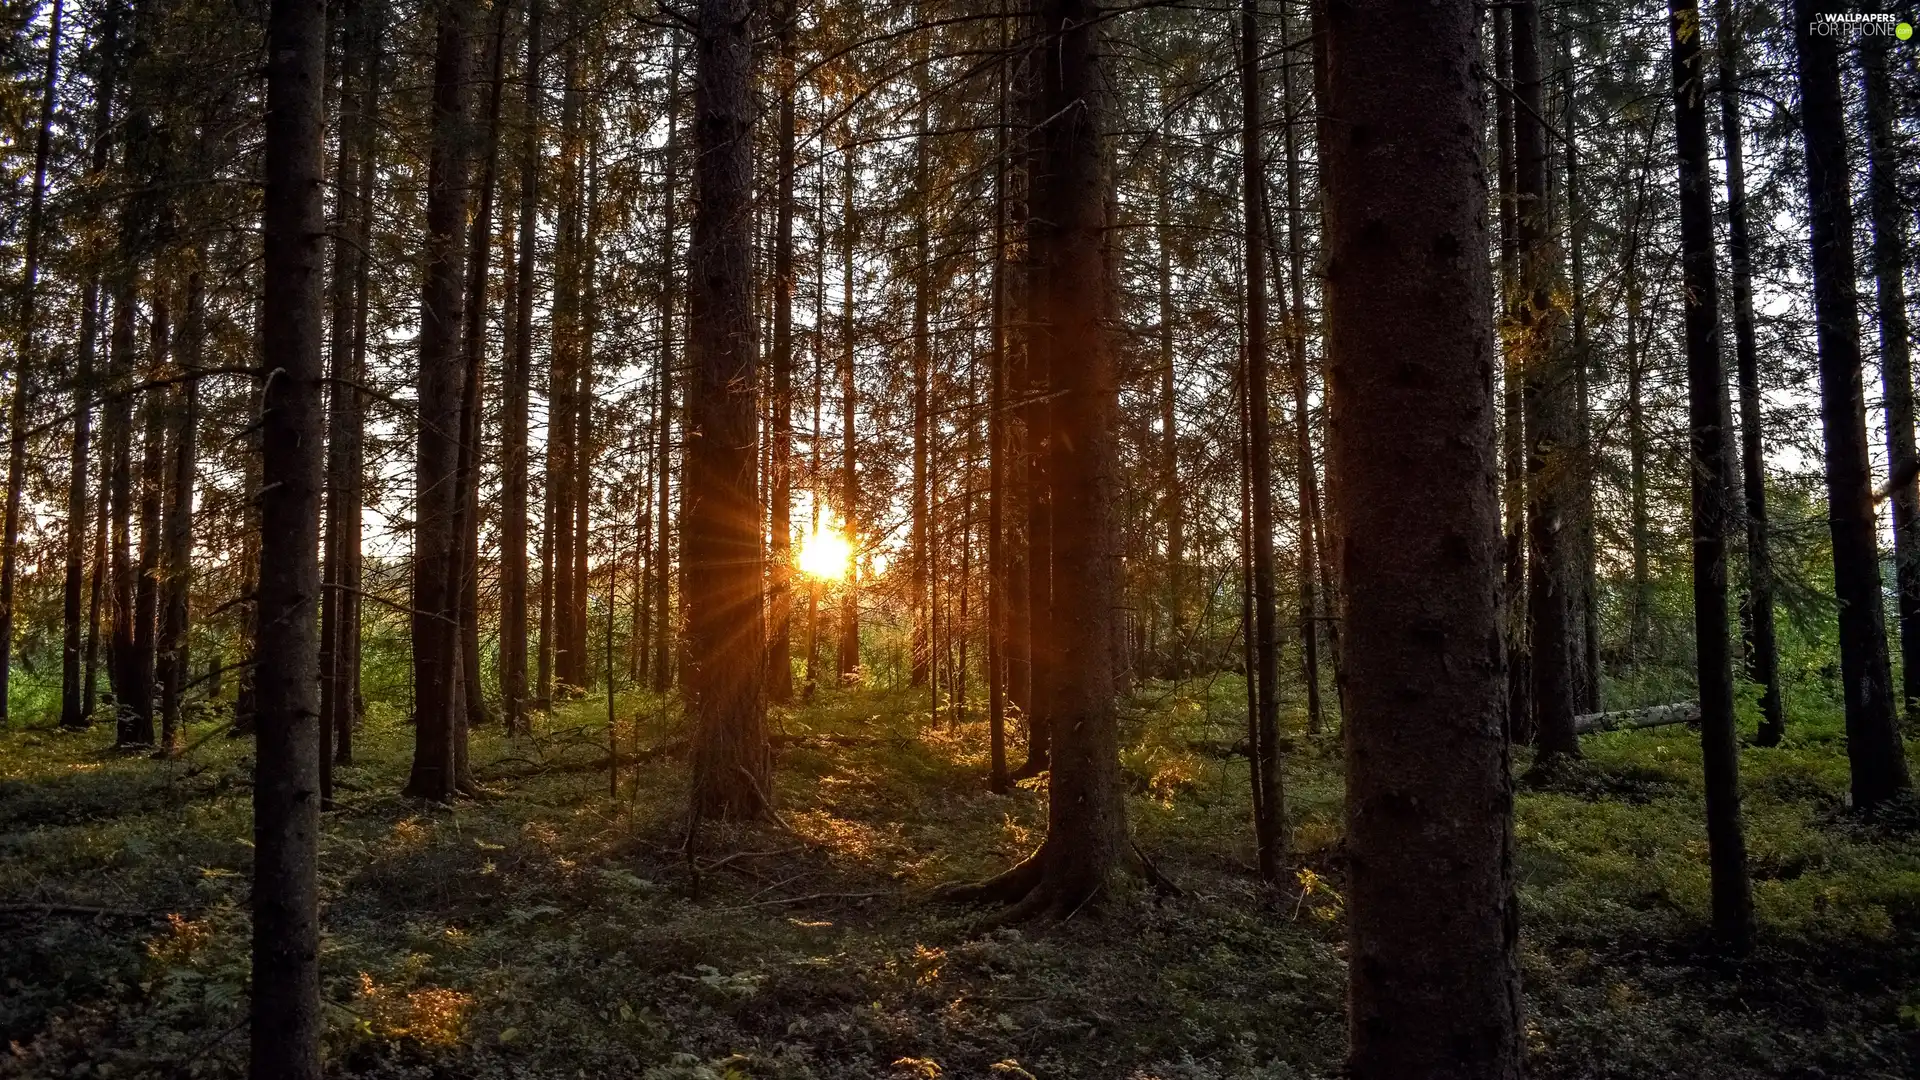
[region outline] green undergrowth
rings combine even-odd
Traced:
[[[480,731],[472,747],[481,796],[444,809],[401,798],[411,734],[395,708],[374,708],[324,824],[322,874],[329,1075],[406,1078],[1085,1078],[1095,1080],[1336,1077],[1344,1043],[1340,748],[1337,734],[1309,737],[1295,709],[1285,778],[1298,862],[1284,889],[1254,883],[1248,824],[1242,684],[1226,677],[1138,687],[1126,715],[1123,761],[1138,844],[1182,894],[1130,891],[1057,927],[992,927],[984,914],[933,902],[933,885],[988,874],[1030,850],[1044,829],[1044,795],[1030,784],[1006,797],[986,793],[985,723],[929,719],[924,698],[851,688],[776,715],[778,823],[700,827],[689,859],[680,723],[671,705],[639,693],[618,699],[621,789],[610,798],[605,698],[567,704],[527,739]],[[1517,800],[1529,1073],[1534,1077],[1892,1078],[1920,1069],[1920,846],[1910,819],[1862,820],[1845,806],[1846,766],[1837,717],[1809,709],[1783,747],[1743,753],[1746,820],[1762,943],[1744,960],[1722,958],[1703,939],[1707,892],[1697,741],[1685,727],[1589,737],[1586,760]],[[189,753],[171,762],[114,754],[104,727],[77,735],[40,730],[0,735],[0,1034],[0,1076],[236,1076],[244,1064],[251,747],[208,721],[188,732]]]

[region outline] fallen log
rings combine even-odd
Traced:
[[[1615,730],[1646,728],[1698,722],[1701,716],[1700,708],[1697,702],[1689,701],[1627,710],[1577,715],[1574,719],[1575,733],[1584,734]]]

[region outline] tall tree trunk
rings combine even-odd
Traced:
[[[598,327],[599,161],[599,116],[583,86],[582,122],[587,131],[585,175],[579,214],[581,223],[581,301],[576,328],[578,342],[576,382],[573,392],[576,446],[573,455],[573,574],[574,596],[570,606],[573,616],[571,654],[574,658],[574,684],[586,689],[592,682],[589,639],[589,557],[593,467],[596,456],[593,421],[594,389],[594,352]]]
[[[751,0],[700,0],[694,119],[696,205],[689,263],[689,360],[685,503],[682,522],[689,669],[683,675],[692,725],[693,813],[698,816],[753,819],[771,812],[771,755],[766,725],[765,678],[766,648],[763,572],[765,561],[755,468],[759,450],[754,400],[758,366],[751,304],[752,52],[748,28]]]
[[[796,0],[776,0],[773,15],[777,46],[778,144],[773,301],[771,464],[771,538],[769,586],[770,652],[768,691],[769,699],[780,704],[792,700],[791,627],[791,574],[792,425],[794,246],[793,228],[796,161]]]
[[[990,789],[999,794],[1010,789],[1005,734],[1005,659],[1008,637],[1006,593],[1007,581],[1005,530],[1006,477],[1008,452],[1005,417],[1009,359],[1007,315],[1008,290],[1007,239],[1008,126],[1010,99],[1008,47],[1011,33],[1006,0],[1000,0],[998,15],[1001,55],[997,73],[997,122],[994,146],[994,210],[992,280],[992,358],[988,438],[989,474],[987,663]]]
[[[1682,283],[1689,394],[1693,596],[1701,735],[1705,781],[1713,931],[1718,940],[1742,952],[1752,943],[1754,918],[1741,821],[1727,584],[1726,533],[1729,463],[1725,372],[1721,352],[1706,93],[1706,53],[1703,26],[1696,0],[1669,0],[1680,204]]]
[[[186,319],[183,337],[183,380],[174,391],[171,485],[164,529],[164,549],[160,577],[165,590],[158,649],[162,717],[161,754],[175,753],[184,722],[185,690],[192,677],[189,643],[195,485],[199,415],[199,384],[194,372],[202,367],[205,337],[205,289],[198,256],[189,273],[186,288]]]
[[[341,589],[340,624],[337,638],[339,694],[343,704],[334,720],[333,763],[351,764],[353,735],[365,707],[360,692],[363,564],[362,534],[365,451],[364,429],[367,394],[356,386],[349,402],[342,437],[346,443],[341,515]],[[362,379],[367,370],[372,260],[363,256],[372,243],[375,184],[378,173],[376,155],[386,6],[375,1],[366,8],[368,38],[363,113],[357,134],[360,142],[357,196],[359,207],[355,227],[359,256],[355,266],[352,370]]]
[[[529,387],[531,381],[540,187],[540,139],[543,0],[530,0],[527,7],[525,76],[520,153],[518,239],[513,337],[506,351],[503,380],[502,447],[502,527],[500,669],[504,722],[509,732],[526,732],[528,607],[528,463]]]
[[[1871,222],[1873,230],[1872,256],[1877,288],[1877,316],[1888,450],[1891,470],[1896,473],[1916,461],[1914,392],[1910,356],[1910,334],[1904,278],[1908,258],[1896,164],[1899,147],[1895,135],[1896,107],[1888,73],[1890,42],[1884,34],[1863,37],[1860,54],[1868,135],[1867,146]],[[1901,645],[1903,713],[1910,723],[1920,719],[1920,493],[1911,477],[1892,492],[1896,602]]]
[[[1512,7],[1504,4],[1492,8],[1496,79],[1496,121],[1500,258],[1498,290],[1499,340],[1502,351],[1503,392],[1501,434],[1503,481],[1505,636],[1508,658],[1507,731],[1511,741],[1525,743],[1534,741],[1530,696],[1530,668],[1527,641],[1526,461],[1525,384],[1524,359],[1516,329],[1519,303],[1519,240],[1517,215],[1515,109],[1512,78]]]
[[[1289,347],[1295,418],[1295,468],[1299,490],[1298,527],[1299,622],[1303,648],[1302,661],[1307,697],[1308,733],[1318,735],[1323,727],[1319,669],[1319,600],[1316,576],[1318,541],[1316,522],[1320,501],[1309,406],[1310,378],[1306,348],[1308,329],[1305,265],[1306,238],[1303,221],[1301,165],[1297,131],[1305,113],[1296,102],[1291,64],[1282,64],[1282,96],[1287,105],[1285,124],[1288,284],[1292,298],[1287,310]],[[1280,5],[1282,40],[1292,37],[1286,5]],[[1271,207],[1266,208],[1270,225]]]
[[[844,197],[841,227],[842,250],[841,355],[840,361],[841,429],[840,509],[843,530],[852,553],[852,563],[843,589],[837,655],[837,673],[844,680],[860,672],[860,567],[863,556],[862,525],[858,503],[857,438],[856,427],[857,407],[856,354],[854,308],[856,167],[854,143],[849,129],[843,150]]]
[[[1055,553],[1052,573],[1057,664],[1049,694],[1054,719],[1047,836],[1036,853],[991,881],[959,891],[965,897],[1014,902],[1014,914],[1063,919],[1106,893],[1114,876],[1130,863],[1125,805],[1119,781],[1115,664],[1111,630],[1118,592],[1117,467],[1119,363],[1104,316],[1112,310],[1112,280],[1103,267],[1112,177],[1103,153],[1112,110],[1100,57],[1100,21],[1090,0],[1045,0],[1039,13],[1042,28],[1039,114],[1050,119],[1036,137],[1047,145],[1033,190],[1037,268],[1042,286],[1034,335],[1045,340],[1051,390],[1056,394],[1050,467]]]
[[[1627,660],[1630,670],[1637,674],[1651,634],[1652,592],[1649,564],[1651,531],[1648,482],[1649,435],[1646,416],[1645,369],[1645,347],[1642,339],[1643,297],[1638,258],[1640,224],[1637,213],[1630,222],[1624,271],[1626,298],[1625,362],[1628,459],[1628,482],[1631,591],[1628,616]]]
[[[64,6],[61,0],[55,0],[51,12],[41,111],[35,139],[34,174],[28,210],[18,329],[19,337],[9,421],[8,461],[4,512],[0,522],[0,730],[7,725],[20,510],[25,480],[27,441],[27,426],[36,357],[38,283],[52,126],[59,82],[59,56]]]
[[[1260,818],[1256,832],[1260,875],[1268,882],[1278,882],[1288,843],[1278,764],[1278,635],[1271,461],[1272,457],[1267,335],[1265,168],[1262,149],[1264,122],[1260,70],[1261,48],[1257,0],[1242,0],[1239,24],[1242,110],[1242,171],[1244,265],[1246,276],[1247,391],[1250,441],[1248,464],[1251,488],[1259,757]]]
[[[1785,723],[1774,615],[1774,590],[1765,481],[1765,458],[1758,355],[1752,294],[1752,271],[1746,197],[1740,91],[1741,65],[1741,35],[1730,0],[1717,0],[1721,129],[1725,152],[1728,235],[1741,418],[1742,468],[1746,533],[1747,588],[1743,613],[1746,637],[1746,674],[1762,687],[1761,721],[1755,742],[1763,746],[1776,746],[1784,734]]]
[[[256,762],[253,795],[255,860],[252,895],[251,1076],[254,1080],[317,1080],[321,1077],[318,895],[318,677],[319,525],[323,480],[321,303],[325,226],[322,212],[326,7],[322,0],[272,0],[268,25],[264,216],[265,256],[262,339],[273,344],[262,402],[261,568],[256,603]]]
[[[569,11],[565,33],[558,189],[559,214],[554,239],[554,293],[551,306],[551,333],[546,462],[546,526],[549,536],[544,602],[551,610],[543,625],[543,648],[551,653],[552,696],[564,696],[570,687],[579,687],[581,660],[575,653],[575,547],[574,534],[578,438],[577,403],[580,302],[580,120],[579,19],[577,11]]]
[[[438,0],[427,192],[427,219],[417,395],[419,412],[416,463],[413,643],[415,753],[404,795],[445,802],[471,784],[463,769],[466,734],[459,641],[460,451],[465,377],[461,360],[463,269],[462,226],[466,220],[468,112],[467,101],[470,7],[468,0]]]
[[[140,537],[136,573],[133,638],[129,690],[134,742],[145,746],[155,742],[155,695],[157,670],[162,538],[166,483],[167,405],[166,390],[155,387],[142,392],[141,412],[143,431],[140,477],[139,516]],[[150,313],[150,350],[147,371],[150,380],[157,380],[169,369],[171,344],[170,286],[156,271]]]
[[[937,680],[930,679],[935,641],[933,636],[935,572],[933,564],[930,461],[932,432],[930,411],[931,347],[929,317],[933,288],[930,246],[929,85],[928,68],[930,60],[924,34],[916,68],[916,96],[919,103],[915,137],[913,247],[912,370],[911,585],[912,629],[910,683],[914,686],[934,685],[933,696],[937,702]]]
[[[683,60],[678,36],[672,40],[667,99],[667,135],[663,148],[663,184],[661,253],[660,348],[657,370],[659,422],[657,456],[657,513],[654,587],[657,618],[661,629],[654,644],[653,689],[664,694],[671,685],[670,647],[677,637],[675,621],[670,617],[671,517],[671,466],[673,401],[674,333],[676,238],[678,219],[679,119]]]
[[[334,174],[335,206],[331,230],[332,261],[329,280],[328,357],[330,378],[328,389],[326,481],[327,498],[324,522],[320,643],[320,778],[323,803],[331,804],[334,743],[342,726],[350,726],[351,700],[344,677],[348,651],[343,614],[349,599],[345,589],[349,475],[355,443],[349,432],[363,374],[355,368],[355,297],[358,274],[357,220],[366,210],[359,200],[358,184],[365,104],[366,73],[370,71],[366,14],[359,0],[345,0],[339,10],[341,50],[339,128]]]
[[[98,601],[101,584],[97,568],[92,583],[88,623],[82,624],[82,592],[85,585],[87,522],[90,516],[88,478],[92,463],[92,399],[98,391],[94,374],[101,318],[101,274],[97,269],[89,272],[82,294],[75,377],[75,422],[70,469],[63,602],[62,726],[79,728],[91,724],[97,656]],[[118,76],[117,49],[120,3],[108,4],[100,29],[88,176],[97,179],[110,161],[113,99]],[[43,113],[55,103],[58,49],[49,53],[49,96],[43,103]],[[104,550],[96,535],[95,550]],[[104,509],[103,497],[94,500]],[[43,130],[50,117],[43,115]]]
[[[1185,527],[1181,479],[1179,473],[1177,391],[1174,337],[1175,312],[1172,289],[1172,260],[1171,189],[1174,169],[1169,140],[1161,135],[1155,142],[1159,167],[1155,182],[1156,289],[1158,324],[1156,331],[1160,418],[1159,464],[1161,475],[1162,516],[1165,530],[1166,603],[1168,619],[1168,640],[1165,669],[1168,675],[1177,678],[1186,674],[1186,630],[1183,606],[1184,589]]]
[[[103,604],[108,586],[109,570],[108,553],[110,530],[109,501],[105,494],[108,470],[103,462],[101,481],[102,495],[94,500],[94,537],[89,586],[86,645],[81,687],[81,718],[83,723],[90,724],[97,706],[98,675],[101,657],[102,633],[101,621]]]
[[[110,666],[110,681],[115,702],[117,746],[139,744],[129,700],[133,697],[134,665],[134,572],[131,554],[132,474],[131,452],[133,359],[135,315],[134,279],[130,270],[121,269],[115,287],[115,314],[109,342],[109,384],[104,427],[109,446],[110,552],[112,582]]]
[[[1045,245],[1048,230],[1058,224],[1042,218],[1040,207],[1045,199],[1058,197],[1056,192],[1042,193],[1042,187],[1059,181],[1051,172],[1050,149],[1058,133],[1047,110],[1045,75],[1044,69],[1062,42],[1048,16],[1037,12],[1030,27],[1035,45],[1029,60],[1033,70],[1026,100],[1028,203],[1025,218],[1026,261],[1024,383],[1018,386],[1025,435],[1026,495],[1025,513],[1028,624],[1027,759],[1013,776],[1016,780],[1036,776],[1049,769],[1055,676],[1062,652],[1056,639],[1051,454],[1055,446],[1052,368],[1059,331],[1048,327],[1047,292],[1054,269]]]
[[[484,140],[481,150],[477,208],[468,226],[465,305],[462,349],[465,370],[459,448],[458,578],[461,664],[466,722],[469,728],[486,724],[487,714],[480,672],[479,621],[479,541],[481,520],[479,481],[483,431],[482,417],[486,348],[486,310],[489,293],[494,214],[499,166],[499,150],[508,18],[512,4],[498,0],[489,55],[490,70]]]
[[[1854,262],[1853,223],[1838,39],[1812,31],[1814,19],[1846,9],[1832,0],[1796,0],[1795,23],[1811,232],[1813,281],[1830,531],[1832,540],[1845,715],[1853,804],[1869,810],[1911,787],[1893,705],[1866,435]]]
[[[1575,614],[1579,621],[1579,656],[1575,658],[1578,712],[1599,712],[1602,679],[1594,490],[1595,459],[1591,431],[1591,361],[1587,314],[1585,251],[1586,209],[1582,201],[1578,147],[1579,118],[1570,47],[1563,30],[1563,49],[1560,77],[1564,111],[1563,141],[1571,279],[1572,356],[1575,385],[1576,474],[1573,480],[1575,537],[1579,585]]]
[[[1573,672],[1577,636],[1574,622],[1578,590],[1577,541],[1572,529],[1576,445],[1575,388],[1570,365],[1555,344],[1558,315],[1554,299],[1557,255],[1552,236],[1538,0],[1523,0],[1512,7],[1513,84],[1516,97],[1516,185],[1520,278],[1519,314],[1527,453],[1528,621],[1530,693],[1534,732],[1543,761],[1558,756],[1578,757],[1580,752],[1572,721],[1575,711]]]
[[[1486,246],[1475,10],[1465,3],[1434,5],[1414,0],[1364,0],[1325,7],[1326,89],[1320,127],[1325,206],[1329,493],[1343,590],[1347,844],[1353,857],[1348,885],[1348,1074],[1356,1080],[1510,1080],[1520,1075],[1522,1051],[1511,806],[1501,648],[1500,458],[1494,440],[1494,346]]]

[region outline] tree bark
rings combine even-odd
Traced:
[[[155,704],[165,496],[168,405],[166,390],[155,387],[142,392],[141,412],[143,431],[139,487],[139,516],[140,536],[136,574],[133,635],[129,693],[135,744],[155,744]],[[150,309],[150,350],[146,374],[155,381],[169,370],[171,345],[170,286],[156,272]]]
[[[1679,184],[1685,343],[1688,362],[1693,599],[1714,937],[1735,951],[1745,951],[1753,943],[1754,917],[1741,820],[1726,564],[1726,525],[1729,472],[1726,376],[1721,351],[1706,92],[1706,54],[1703,25],[1696,0],[1670,0],[1669,7]]]
[[[1914,391],[1910,355],[1910,333],[1904,277],[1908,260],[1897,171],[1896,108],[1888,70],[1890,46],[1887,36],[1875,34],[1862,38],[1860,55],[1868,136],[1866,142],[1873,241],[1871,255],[1876,281],[1877,319],[1890,471],[1897,473],[1916,460]],[[1896,606],[1900,636],[1903,714],[1910,723],[1920,719],[1920,494],[1911,478],[1892,490]]]
[[[1758,353],[1752,295],[1752,271],[1746,199],[1740,90],[1742,37],[1729,0],[1717,0],[1721,129],[1725,152],[1728,236],[1733,306],[1732,317],[1739,385],[1747,572],[1744,612],[1747,676],[1763,688],[1759,704],[1762,717],[1755,743],[1776,746],[1784,735],[1785,723],[1774,615],[1774,578],[1770,549]]]
[[[842,415],[841,430],[840,509],[843,529],[852,553],[852,563],[843,589],[837,655],[837,672],[844,681],[860,672],[860,567],[864,553],[861,535],[862,523],[858,505],[856,348],[854,314],[855,243],[857,224],[855,217],[856,167],[854,142],[849,129],[843,150],[842,277],[840,382]]]
[[[1577,452],[1573,372],[1555,343],[1558,314],[1553,296],[1557,257],[1552,238],[1538,0],[1523,0],[1512,7],[1513,82],[1516,99],[1516,186],[1520,272],[1519,321],[1527,452],[1528,623],[1529,687],[1535,740],[1543,760],[1559,755],[1577,757],[1581,751],[1570,721],[1575,712],[1574,667],[1576,598],[1579,590],[1576,538],[1571,528]]]
[[[418,424],[416,463],[413,642],[415,753],[404,795],[445,802],[471,783],[462,771],[466,735],[459,640],[459,467],[465,375],[461,361],[463,269],[462,228],[466,218],[466,142],[470,135],[467,96],[470,7],[468,0],[438,0],[427,197],[426,262],[419,343]]]
[[[1344,601],[1349,1040],[1348,1074],[1358,1080],[1500,1080],[1519,1077],[1522,1055],[1517,935],[1501,627],[1500,459],[1494,440],[1494,354],[1477,86],[1477,20],[1472,5],[1364,0],[1325,8],[1327,90],[1320,128],[1325,204],[1329,494]]]
[[[90,516],[88,475],[92,465],[92,398],[98,390],[94,375],[101,317],[101,274],[93,269],[83,287],[74,385],[75,423],[70,471],[63,599],[62,725],[72,729],[91,724],[97,647],[99,573],[95,570],[88,621],[82,626],[82,592],[86,582],[86,524]],[[108,4],[99,32],[93,123],[88,174],[93,179],[103,173],[110,159],[113,99],[118,76],[117,47],[120,4]],[[57,49],[49,59],[50,71],[57,75]],[[43,111],[56,99],[50,94]],[[94,499],[104,508],[105,498]]]
[[[116,745],[127,746],[140,744],[129,703],[134,691],[134,571],[131,554],[132,472],[131,454],[133,349],[136,300],[132,273],[122,268],[115,286],[115,315],[109,343],[109,387],[104,426],[109,447],[110,553],[112,579],[110,677],[116,716]]]
[[[171,481],[164,530],[164,547],[160,578],[164,591],[158,650],[162,721],[160,752],[169,756],[176,751],[184,722],[185,689],[191,680],[191,656],[189,646],[195,480],[197,461],[197,429],[200,421],[198,378],[191,374],[202,366],[205,336],[205,297],[203,273],[197,266],[188,273],[182,362],[185,378],[174,390]]]
[[[1499,334],[1503,360],[1503,392],[1501,434],[1503,477],[1505,636],[1508,659],[1507,731],[1512,742],[1529,743],[1533,741],[1527,637],[1526,452],[1524,393],[1524,361],[1517,330],[1519,299],[1519,244],[1516,181],[1516,139],[1512,85],[1512,7],[1504,4],[1491,8],[1496,74],[1496,123],[1500,257],[1498,292]]]
[[[671,645],[675,639],[677,623],[670,615],[671,519],[671,470],[674,350],[674,313],[677,279],[674,271],[678,217],[679,125],[682,73],[682,55],[677,35],[672,42],[667,101],[667,137],[662,149],[664,182],[663,187],[661,255],[662,275],[659,316],[660,346],[657,377],[658,381],[657,515],[654,587],[657,616],[661,630],[655,641],[652,677],[655,691],[664,694],[672,684]]]
[[[268,26],[264,217],[266,289],[261,338],[270,344],[262,406],[261,567],[256,605],[256,762],[253,800],[255,863],[252,895],[251,1076],[254,1080],[320,1080],[322,1020],[319,989],[318,850],[318,676],[319,524],[323,479],[321,274],[325,263],[322,205],[326,7],[323,0],[272,0]]]
[[[531,382],[540,188],[540,122],[543,91],[541,80],[543,0],[530,0],[527,6],[525,77],[520,152],[518,242],[513,340],[506,349],[502,422],[502,551],[500,675],[505,727],[512,733],[527,731],[528,660],[528,461],[529,387]]]
[[[31,405],[36,347],[38,284],[52,128],[59,81],[59,57],[64,6],[61,0],[55,0],[50,14],[49,37],[40,116],[35,139],[34,172],[27,216],[23,274],[19,302],[19,340],[9,421],[9,445],[4,514],[0,521],[0,731],[7,725],[17,567],[20,510],[25,480],[28,431],[27,418]],[[77,612],[77,588],[73,605]]]
[[[793,347],[792,325],[794,281],[794,212],[796,157],[796,35],[797,7],[795,0],[776,0],[772,15],[777,48],[778,140],[773,303],[771,463],[771,540],[769,585],[770,651],[768,694],[771,702],[788,703],[793,697],[791,656],[792,564],[791,546]]]
[[[489,76],[485,136],[481,149],[477,207],[468,227],[462,362],[465,368],[458,461],[458,540],[460,547],[457,579],[464,704],[468,729],[485,724],[488,717],[480,674],[479,619],[479,545],[481,518],[479,479],[483,432],[482,415],[486,359],[486,312],[489,290],[504,81],[507,20],[512,4],[498,0],[489,55]]]
[[[771,757],[766,725],[766,632],[763,577],[765,553],[758,509],[755,332],[751,303],[752,51],[749,33],[750,0],[701,0],[698,11],[694,133],[696,201],[689,265],[689,363],[685,502],[682,521],[688,670],[682,675],[692,726],[692,810],[701,817],[756,818],[771,812]]]
[[[1814,298],[1830,532],[1832,540],[1845,715],[1853,804],[1869,810],[1911,787],[1893,705],[1866,437],[1854,261],[1853,221],[1837,38],[1812,32],[1815,18],[1845,9],[1833,0],[1796,0],[1795,23],[1811,233]]]
[[[1102,267],[1112,176],[1103,155],[1111,108],[1101,63],[1099,10],[1088,0],[1046,0],[1042,5],[1040,115],[1050,119],[1036,137],[1047,146],[1033,189],[1037,268],[1042,286],[1034,331],[1048,353],[1056,439],[1050,465],[1055,552],[1053,575],[1057,656],[1050,698],[1054,713],[1047,836],[1036,853],[990,882],[958,891],[959,897],[1013,901],[1012,917],[1065,918],[1101,898],[1130,860],[1126,811],[1119,781],[1118,730],[1111,628],[1118,593],[1117,470],[1118,363],[1105,316],[1110,310],[1112,280]]]

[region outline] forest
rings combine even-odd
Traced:
[[[0,21],[0,1078],[847,1080],[1891,1080],[1920,1076],[1920,820],[1908,736],[1920,722],[1920,472],[1912,352],[1920,247],[1920,15],[1827,0],[7,0]]]

